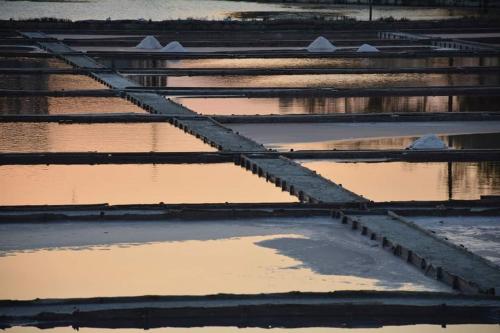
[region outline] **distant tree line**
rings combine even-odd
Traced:
[[[373,5],[418,6],[428,6],[451,7],[481,7],[485,8],[492,7],[500,7],[500,0],[372,0]],[[370,0],[253,0],[254,2],[273,3],[297,3],[320,4],[342,4],[365,5],[370,3]]]

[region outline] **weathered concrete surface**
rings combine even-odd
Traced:
[[[140,87],[140,85],[131,80],[128,79],[116,73],[106,73],[99,72],[95,73],[91,73],[91,77],[103,84],[111,88],[116,89],[125,89],[129,87]]]
[[[247,169],[271,182],[294,195],[298,196],[301,201],[315,203],[338,203],[357,202],[362,203],[368,200],[345,189],[329,180],[324,178],[312,171],[284,157],[277,157],[273,158],[252,156],[253,157],[242,156],[239,163]]]
[[[224,127],[208,117],[195,118],[175,119],[173,123],[175,126],[199,138],[220,150],[225,151],[248,152],[253,152],[266,151],[266,149],[261,145],[232,131],[231,129]]]
[[[152,114],[156,114],[174,116],[178,115],[187,116],[194,116],[198,114],[189,109],[171,100],[157,94],[151,93],[143,93],[129,92],[124,95],[126,99],[143,108]]]
[[[42,325],[46,327],[66,326],[83,327],[139,327],[148,328],[166,326],[192,327],[197,326],[308,327],[318,326],[329,327],[345,327],[346,323],[359,327],[371,327],[391,324],[442,323],[498,323],[499,319],[500,300],[499,298],[457,295],[444,293],[406,292],[357,292],[305,293],[294,292],[282,294],[185,296],[153,296],[76,299],[20,301],[0,301],[0,325],[7,327],[14,325]]]
[[[498,295],[500,288],[500,267],[474,254],[439,237],[409,221],[393,213],[381,215],[341,215],[342,222],[350,224],[352,228],[360,230],[362,234],[372,239],[381,241],[383,247],[390,249],[394,254],[401,257],[409,263],[420,268],[426,275],[430,275],[460,291],[471,293],[478,292]]]

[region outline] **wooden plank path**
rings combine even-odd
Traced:
[[[417,267],[426,274],[462,292],[471,293],[477,292],[500,295],[500,267],[487,260],[441,238],[396,214],[389,212],[388,214],[354,215],[346,215],[340,212],[340,217],[343,223],[350,225],[352,229],[358,230],[364,235],[380,242],[383,248],[388,249],[409,263]]]
[[[146,108],[150,113],[160,113],[169,112],[183,114],[183,119],[173,119],[173,124],[187,132],[192,134],[222,151],[253,152],[266,151],[264,146],[234,132],[230,129],[225,127],[208,117],[197,117],[194,112],[177,104],[173,105],[171,101],[167,101],[164,97],[152,93],[140,94],[145,91],[126,91],[124,97],[133,101],[138,105]],[[278,176],[288,177],[290,173],[297,172],[301,174],[301,188],[308,181],[315,185],[308,190],[308,194],[306,198],[310,201],[331,202],[340,199],[344,202],[351,200],[356,201],[366,201],[358,196],[337,186],[333,183],[312,172],[305,174],[303,169],[300,165],[293,163],[288,163],[284,169],[273,170]],[[113,89],[121,89],[133,87],[141,87],[117,73],[99,73],[90,73],[90,76]],[[89,62],[95,61],[83,54],[75,55],[72,49],[61,43],[37,43],[45,49],[79,68],[79,64],[72,60],[67,60],[65,53],[73,57],[89,58]],[[332,186],[331,194],[336,194],[328,199],[328,191],[317,184]],[[96,63],[95,68],[102,68],[100,64]],[[273,167],[274,163],[268,163],[269,167]],[[39,38],[25,35],[31,39]],[[279,160],[279,156],[274,159]]]

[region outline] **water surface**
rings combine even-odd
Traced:
[[[43,226],[18,224],[1,226],[3,237],[0,241],[0,261],[1,281],[0,299],[65,298],[73,297],[163,295],[201,295],[221,293],[238,293],[249,294],[297,291],[370,290],[412,290],[449,291],[448,287],[426,276],[410,265],[402,265],[400,260],[380,248],[377,242],[364,238],[336,220],[327,218],[280,219],[172,222],[88,223],[84,222],[48,224]],[[34,237],[34,242],[23,243]]]
[[[296,202],[298,199],[238,166],[228,163],[219,164],[191,164],[173,165],[169,164],[121,165],[72,165],[0,166],[0,205],[73,204],[106,203],[119,204],[144,203],[212,203],[235,202]]]
[[[146,113],[146,111],[130,102],[118,97],[105,97],[101,98],[95,97],[54,97],[40,96],[18,97],[0,97],[0,114],[87,114],[110,113]]]
[[[479,199],[481,195],[500,195],[500,162],[456,162],[422,163],[390,162],[368,163],[363,162],[355,163],[344,163],[331,160],[322,160],[320,161],[303,161],[302,165],[316,171],[323,176],[343,186],[348,189],[375,201],[439,200],[458,199],[468,200],[473,199]]]
[[[0,89],[21,90],[76,90],[99,89],[107,89],[106,86],[89,77],[83,75],[53,74],[34,74],[6,75],[0,74]]]
[[[147,152],[151,151],[160,152],[207,151],[215,151],[216,149],[167,123],[146,123],[128,124],[124,123],[102,124],[68,124],[46,123],[0,123],[0,152],[75,152],[79,151],[124,152]]]
[[[411,112],[449,112],[497,111],[495,106],[500,104],[500,96],[452,96],[451,99],[447,96],[388,96],[366,97],[294,97],[258,98],[228,97],[185,97],[173,97],[176,101],[199,113],[206,114],[224,115],[287,114],[324,114],[347,113],[388,113]]]

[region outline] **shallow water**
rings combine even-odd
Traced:
[[[449,291],[448,287],[426,276],[410,265],[402,265],[400,260],[380,248],[376,242],[363,238],[336,220],[328,218],[277,219],[175,222],[85,223],[87,222],[47,224],[43,226],[18,224],[1,226],[3,237],[0,241],[0,271],[5,272],[0,277],[1,284],[0,299],[65,298],[72,297],[162,295],[202,295],[220,293],[239,293],[248,294],[296,291],[373,290],[414,290]],[[37,240],[24,245],[31,237]]]
[[[472,199],[479,199],[481,195],[500,195],[500,163],[494,162],[412,163],[401,162],[357,163],[343,163],[332,160],[322,160],[320,161],[302,161],[302,165],[316,171],[323,176],[369,199],[376,201],[425,200]]]
[[[147,112],[122,98],[114,97],[107,97],[103,98],[93,97],[57,97],[35,96],[27,97],[0,97],[0,114],[86,114],[109,113],[145,113]]]
[[[72,67],[61,60],[54,58],[47,58],[25,57],[0,57],[0,68],[70,68]]]
[[[290,123],[286,124],[274,123],[250,124],[228,124],[227,126],[241,134],[251,138],[269,148],[285,151],[292,149],[296,150],[341,149],[404,149],[416,138],[431,133],[438,135],[444,140],[448,146],[459,149],[492,149],[500,147],[500,121],[470,121],[466,122],[440,121],[438,122],[408,122],[403,124],[398,122],[324,123]]]
[[[407,137],[389,137],[373,139],[344,140],[312,142],[275,144],[266,146],[280,151],[297,150],[367,150],[390,149],[404,149],[408,146],[419,137],[417,136],[411,136]],[[500,133],[493,133],[489,134],[475,134],[453,135],[440,135],[439,138],[448,144],[448,146],[454,149],[500,149]]]
[[[428,86],[458,86],[497,85],[499,81],[499,76],[495,74],[491,75],[465,74],[367,74],[348,75],[327,74],[320,74],[316,75],[287,75],[245,76],[200,76],[190,77],[186,76],[180,77],[154,76],[129,76],[132,80],[144,86],[165,87],[278,87],[287,88],[291,87],[310,88],[374,88]]]
[[[174,100],[199,113],[210,115],[233,115],[300,114],[324,114],[347,113],[388,113],[411,112],[446,112],[450,110],[454,112],[495,111],[500,102],[500,96],[453,96],[450,101],[448,96],[380,96],[378,97],[343,97],[339,98],[329,97],[280,97],[276,98],[210,97],[173,97]]]
[[[500,329],[498,325],[463,324],[461,325],[446,325],[446,328],[439,325],[418,325],[396,326],[388,326],[372,328],[328,328],[322,327],[285,329],[287,328],[257,328],[223,327],[207,327],[185,328],[168,328],[168,332],[193,332],[214,333],[219,332],[223,333],[244,332],[254,333],[277,332],[304,333],[308,332],[319,333],[369,333],[373,332],[388,333],[397,333],[401,332],[416,333],[424,332],[429,333],[479,333],[498,333]],[[45,332],[50,333],[72,333],[76,330],[71,327],[43,329],[44,330],[30,327],[15,327],[6,329],[6,332],[11,333]],[[108,332],[111,333],[143,333],[144,329],[111,329],[79,328],[78,331],[84,333]],[[147,328],[151,332],[165,332],[164,328],[155,329]]]
[[[0,152],[76,152],[80,151],[123,152],[147,152],[151,151],[160,152],[207,151],[216,151],[216,149],[167,123],[149,123],[127,124],[123,123],[107,124],[68,124],[46,123],[0,123]]]
[[[485,217],[464,216],[434,217],[430,216],[426,217],[418,216],[420,217],[410,217],[410,220],[427,229],[428,229],[458,245],[462,245],[471,251],[499,265],[500,265],[500,218],[496,216]]]
[[[427,58],[336,58],[329,59],[321,58],[312,59],[302,58],[266,58],[244,59],[212,59],[178,60],[138,59],[100,58],[99,61],[107,66],[111,66],[117,68],[321,68],[330,67],[335,68],[356,67],[371,67],[390,68],[413,67],[445,67],[449,66],[449,58],[444,57],[436,58],[427,57]],[[454,66],[498,66],[500,58],[496,57],[457,57],[452,59]]]
[[[328,17],[347,16],[361,20],[368,20],[367,6],[330,5],[326,6],[254,3],[250,1],[196,0],[150,0],[146,3],[139,3],[133,0],[91,0],[83,2],[77,1],[9,1],[1,0],[0,5],[0,19],[52,17],[75,20],[94,19],[105,19],[109,16],[113,19],[137,19],[141,18],[155,20],[196,18],[200,19],[221,20],[229,17],[233,19],[241,17],[242,13],[248,17],[260,19],[259,12],[278,12],[291,13],[303,11],[318,13]],[[392,7],[388,6],[380,7],[376,6],[373,11],[374,19],[391,16],[398,19],[405,17],[414,20],[444,19],[478,15],[479,10],[470,8],[466,9]]]
[[[93,165],[7,166],[0,166],[0,205],[60,204],[111,203],[116,204],[139,203],[206,203],[241,202],[295,202],[299,200],[268,183],[242,168],[229,163],[219,164],[188,164],[174,165],[170,164],[126,165]]]
[[[21,90],[74,90],[97,89],[107,89],[106,86],[89,77],[82,75],[39,74],[30,75],[26,74],[16,75],[4,75],[0,74],[0,89]]]

